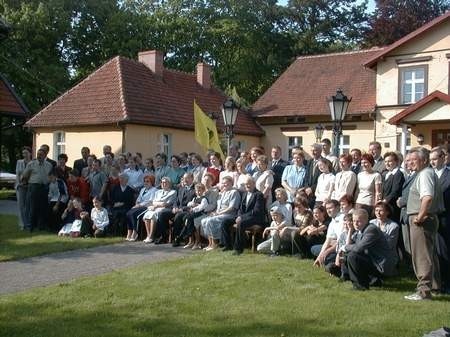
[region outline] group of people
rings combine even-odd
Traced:
[[[383,277],[396,274],[400,260],[411,263],[418,280],[417,292],[405,297],[410,300],[430,299],[433,291],[448,290],[450,285],[449,245],[450,240],[450,161],[447,148],[439,147],[428,150],[422,147],[411,149],[404,159],[399,152],[388,152],[383,155],[379,142],[370,142],[367,153],[356,148],[337,157],[330,153],[331,143],[327,138],[320,143],[312,144],[309,153],[300,147],[292,149],[292,157],[289,162],[282,159],[281,147],[275,146],[267,156],[263,147],[254,147],[247,152],[233,147],[223,163],[219,153],[209,152],[206,161],[197,153],[182,153],[168,158],[163,152],[144,160],[139,153],[114,155],[110,146],[104,145],[102,158],[98,158],[85,147],[81,149],[82,158],[74,161],[73,168],[66,166],[68,159],[65,154],[58,155],[57,163],[48,158],[48,145],[38,149],[36,159],[31,159],[31,149],[24,147],[23,158],[17,162],[17,191],[23,229],[50,229],[62,235],[79,236],[101,236],[108,232],[124,236],[127,241],[137,241],[140,237],[146,244],[171,242],[173,246],[210,251],[221,248],[239,256],[246,247],[247,230],[260,226],[263,238],[256,250],[274,256],[285,253],[313,259],[313,264],[342,279],[352,281],[354,289],[363,290],[382,284]]]

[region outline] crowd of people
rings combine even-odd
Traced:
[[[420,147],[411,149],[404,158],[399,152],[383,152],[379,142],[370,142],[367,151],[356,148],[337,157],[330,153],[331,143],[327,138],[320,143],[312,144],[309,152],[299,147],[293,149],[290,161],[283,160],[280,146],[273,147],[268,155],[261,146],[242,152],[233,145],[223,163],[219,153],[209,152],[205,161],[198,153],[182,153],[168,157],[163,152],[145,160],[140,153],[114,154],[108,145],[103,146],[103,156],[98,158],[86,147],[81,148],[81,158],[74,161],[73,168],[67,166],[68,156],[60,153],[56,162],[48,158],[49,146],[41,145],[34,160],[30,148],[23,148],[23,158],[17,162],[17,196],[20,209],[20,225],[25,230],[51,230],[62,236],[83,237],[111,235],[122,235],[129,242],[141,240],[147,244],[169,243],[187,249],[232,250],[235,255],[243,254],[250,228],[261,227],[262,239],[256,251],[270,255],[289,254],[312,259],[313,264],[344,281],[351,281],[355,290],[365,290],[382,284],[384,277],[397,274],[400,263],[411,265],[418,279],[417,292],[404,297],[409,300],[431,299],[433,292],[450,290],[449,246],[450,242],[450,159],[447,147],[437,147],[430,150]]]

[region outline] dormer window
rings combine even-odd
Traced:
[[[422,66],[406,67],[399,68],[399,104],[411,104],[416,102],[425,97],[427,93],[428,71],[428,65],[420,65]]]

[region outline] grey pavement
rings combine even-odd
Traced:
[[[85,276],[97,275],[143,263],[152,263],[175,258],[179,258],[193,253],[191,249],[173,248],[170,244],[160,245],[147,245],[142,242],[125,242],[117,244],[51,254],[37,257],[26,258],[22,260],[0,263],[0,294],[6,294],[18,292],[33,288],[51,285],[70,281]]]
[[[13,200],[0,200],[0,214],[17,215],[18,213],[18,208],[17,201]]]

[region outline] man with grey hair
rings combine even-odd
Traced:
[[[369,143],[369,152],[373,157],[375,162],[373,166],[373,170],[378,172],[381,174],[385,169],[384,159],[383,158],[381,154],[382,148],[380,143],[376,141],[373,141]]]
[[[312,158],[307,161],[306,168],[306,172],[307,186],[306,192],[310,200],[311,208],[313,207],[315,199],[314,196],[315,190],[317,186],[318,179],[321,173],[318,166],[319,159],[323,158],[322,155],[322,144],[316,143],[311,145],[311,154]]]
[[[440,290],[439,264],[436,249],[436,236],[438,228],[438,215],[443,208],[442,193],[438,182],[438,178],[434,171],[429,165],[429,151],[421,146],[410,151],[410,166],[411,170],[416,172],[416,177],[411,186],[407,203],[407,213],[409,217],[412,260],[414,271],[418,280],[417,289],[416,293],[406,296],[405,299],[416,301],[427,299],[431,299],[431,290]]]
[[[121,235],[125,234],[126,222],[126,213],[130,210],[133,205],[134,201],[134,190],[128,185],[129,179],[127,173],[121,173],[119,176],[119,184],[112,187],[110,194],[110,202],[111,210],[110,208],[111,215],[110,222],[111,224],[110,229],[114,235]]]
[[[390,251],[388,243],[385,236],[378,226],[369,223],[369,217],[367,211],[363,209],[353,210],[353,227],[356,232],[354,242],[344,246],[344,251],[346,252],[349,275],[355,290],[368,290],[370,285],[381,285],[381,278],[385,275],[387,276],[395,274],[395,264],[396,260]],[[350,242],[353,233],[350,228],[346,241]]]

